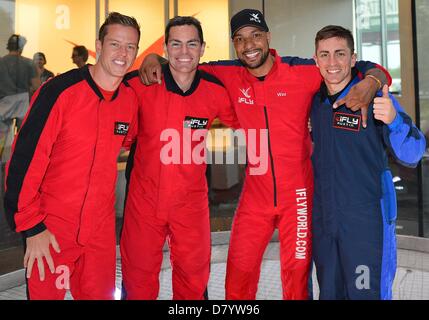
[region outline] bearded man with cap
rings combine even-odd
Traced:
[[[238,59],[234,61],[219,61],[201,65],[200,68],[212,73],[223,82],[229,94],[241,126],[247,132],[256,129],[257,140],[262,142],[257,145],[247,144],[248,156],[257,153],[262,155],[267,149],[268,169],[263,172],[252,170],[259,164],[251,162],[252,156],[249,157],[243,189],[232,227],[226,274],[226,299],[255,299],[260,272],[262,257],[275,229],[279,229],[281,272],[284,299],[308,299],[307,284],[311,260],[311,218],[313,191],[313,173],[310,157],[312,149],[310,135],[307,126],[312,98],[319,89],[322,79],[314,60],[294,57],[280,57],[275,50],[269,48],[271,36],[263,15],[260,11],[252,9],[244,9],[233,16],[231,20],[231,36]],[[354,87],[343,101],[337,101],[340,105],[344,103],[354,110],[367,107],[382,83],[390,81],[390,75],[381,67],[369,62],[358,62],[357,66],[361,76],[368,75]],[[153,55],[146,58],[141,68],[143,81],[148,84],[160,80],[159,57]]]

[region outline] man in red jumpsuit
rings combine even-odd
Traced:
[[[251,174],[255,164],[248,162],[244,185],[232,227],[226,274],[226,299],[255,299],[263,254],[276,227],[279,231],[281,271],[284,299],[308,299],[307,282],[311,257],[311,218],[313,187],[313,172],[310,158],[311,152],[311,142],[307,125],[312,98],[320,86],[322,79],[314,60],[294,57],[279,57],[275,50],[269,48],[270,34],[262,13],[253,9],[244,9],[231,18],[231,34],[238,60],[212,62],[199,67],[212,73],[222,81],[227,89],[242,128],[247,131],[255,129],[261,133],[268,129],[268,138],[265,142],[268,152],[268,171]],[[354,109],[367,106],[379,87],[378,80],[374,80],[372,73],[386,82],[386,75],[371,63],[358,62],[357,67],[363,73],[368,71],[372,74],[360,82],[347,98],[346,103]],[[150,55],[142,66],[144,83],[160,81],[158,57]],[[258,152],[260,145],[248,145],[248,154]]]
[[[127,139],[127,133],[136,121],[138,103],[135,94],[123,78],[136,57],[140,35],[139,25],[135,19],[118,13],[111,13],[100,29],[96,47],[99,58],[96,64],[69,71],[46,82],[34,95],[23,125],[13,145],[13,153],[7,165],[5,208],[11,227],[25,236],[26,246],[24,264],[27,270],[28,299],[63,299],[69,287],[74,299],[112,299],[115,291],[116,253],[115,228],[115,185],[117,170],[117,158],[123,144]]]
[[[204,52],[205,45],[201,25],[194,17],[174,17],[167,25],[165,35],[165,51],[168,56],[168,63],[163,66],[162,72],[165,80],[163,84],[147,87],[141,83],[137,72],[132,73],[127,79],[136,92],[141,106],[139,113],[139,129],[129,184],[124,216],[124,226],[121,238],[121,250],[124,299],[157,299],[159,291],[159,276],[163,255],[162,249],[167,238],[170,249],[170,258],[172,266],[172,275],[173,299],[203,299],[209,278],[210,260],[210,225],[206,177],[205,138],[212,121],[217,117],[226,125],[237,127],[237,121],[227,93],[221,82],[217,78],[197,69],[200,58]]]

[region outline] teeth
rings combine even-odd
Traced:
[[[179,62],[189,62],[192,60],[190,59],[178,59]]]
[[[124,61],[114,60],[114,63],[117,64],[118,64],[122,66],[123,65],[125,65],[125,62]]]
[[[249,53],[245,53],[245,56],[249,58],[253,58],[257,56],[259,52],[257,51],[255,52]]]
[[[340,70],[327,70],[328,73],[336,73],[340,72]]]

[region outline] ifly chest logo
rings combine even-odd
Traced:
[[[208,118],[198,118],[190,116],[186,116],[184,120],[184,128],[195,129],[207,129],[209,120]]]
[[[336,112],[338,113],[334,113],[333,122],[333,127],[346,130],[354,131],[358,132],[360,130],[361,120],[361,115],[356,115],[344,113],[342,113]]]
[[[127,135],[129,128],[129,123],[121,122],[115,122],[114,127],[114,135]]]
[[[254,101],[251,97],[249,93],[249,92],[251,88],[250,87],[246,89],[239,89],[242,95],[238,97],[238,103],[242,104],[253,105],[254,103]]]

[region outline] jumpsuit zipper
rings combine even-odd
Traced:
[[[98,126],[100,108],[101,108],[102,99],[99,99],[99,101],[97,113],[97,129],[96,142],[93,151],[93,156],[89,173],[89,177],[87,189],[85,193],[84,199],[82,205],[80,214],[81,220],[81,224],[82,222],[82,218],[83,212],[89,191],[91,182],[92,171],[94,166],[96,154],[97,144],[98,140],[99,128],[99,124]],[[80,235],[80,231],[79,229],[78,238]]]
[[[271,171],[273,180],[274,200],[274,207],[277,207],[277,187],[275,173],[274,167],[274,163],[271,146],[270,138],[270,134],[268,116],[268,112],[266,106],[264,106],[264,113],[265,117],[266,127],[268,134],[268,148],[271,166]]]

